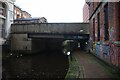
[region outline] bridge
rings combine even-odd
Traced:
[[[47,46],[47,48],[58,49],[62,49],[58,46],[62,46],[61,45],[64,40],[74,40],[80,42],[86,42],[89,38],[89,24],[87,23],[35,23],[29,24],[31,23],[27,24],[27,23],[25,24],[12,24],[11,29],[11,50],[14,51],[25,51],[29,52],[33,51],[42,50]],[[50,47],[50,45],[53,45],[54,43],[54,46]],[[38,48],[38,44],[40,45]],[[41,49],[38,49],[39,48]]]

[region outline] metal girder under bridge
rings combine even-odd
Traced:
[[[52,34],[48,33],[29,33],[28,36],[28,38],[56,38],[69,39],[75,40],[78,39],[84,39],[88,40],[89,38],[89,34],[63,34],[53,33],[55,34],[51,33]]]

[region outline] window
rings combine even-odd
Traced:
[[[5,18],[6,14],[6,8],[4,3],[0,3],[0,15],[4,16]]]
[[[119,23],[120,21],[120,0],[119,2]]]
[[[3,15],[3,10],[4,9],[0,8],[0,15]]]
[[[20,16],[21,15],[17,14],[17,18],[20,18]]]
[[[0,39],[2,37],[1,32],[2,34],[2,26],[1,28],[2,24],[2,18],[0,18]]]
[[[120,9],[119,11],[119,23],[120,21]],[[120,0],[119,2],[119,10],[120,8]],[[119,24],[119,32],[120,30],[120,22]],[[119,35],[119,41],[120,39],[120,33]]]
[[[3,18],[2,22],[3,20],[2,29],[2,38],[5,38],[6,33],[5,32],[5,20]]]
[[[1,25],[0,30],[0,37],[5,38],[5,20],[1,18],[0,21],[0,27]]]
[[[104,16],[105,20],[104,18],[105,22],[104,28],[105,30],[104,29],[105,32],[105,38],[104,36],[105,41],[109,40],[109,34],[108,27],[109,29],[108,22],[108,5],[107,3],[104,7]]]
[[[0,15],[3,15],[3,9],[4,9],[2,5],[2,3],[0,3]]]
[[[98,25],[98,41],[100,41],[100,14],[99,12],[97,17]]]
[[[95,41],[95,19],[93,19],[93,41]]]
[[[6,33],[5,32],[5,19],[4,18],[0,18],[0,37],[5,38]],[[6,17],[6,7],[5,3],[0,3],[0,14],[2,17]]]

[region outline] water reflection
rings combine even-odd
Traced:
[[[67,72],[68,68],[68,60],[66,56],[61,53],[62,54],[56,53],[45,53],[43,54],[38,54],[23,56],[24,55],[20,56],[19,56],[15,58],[9,58],[5,60],[3,60],[3,78],[64,78]]]

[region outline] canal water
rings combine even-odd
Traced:
[[[59,51],[51,52],[45,51],[47,52],[38,53],[29,55],[25,55],[21,54],[18,56],[11,57],[7,58],[2,61],[2,72],[3,70],[2,75],[3,79],[19,78],[22,79],[31,79],[48,78],[65,78],[66,75],[68,70],[69,64],[67,56],[66,56],[60,52]]]

